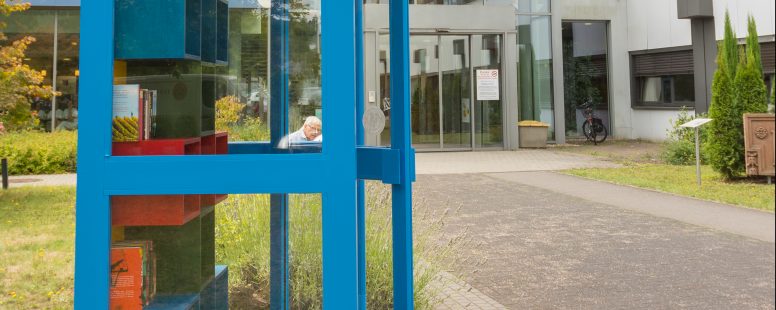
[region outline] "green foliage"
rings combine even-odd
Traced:
[[[718,67],[712,83],[712,102],[710,108],[710,117],[714,120],[711,125],[707,146],[710,165],[725,178],[729,179],[739,174],[744,168],[743,158],[742,109],[736,103],[731,75],[728,71],[727,62],[727,51],[721,48],[717,58]]]
[[[750,15],[748,18],[748,35],[746,41],[746,49],[747,61],[753,63],[760,77],[763,75],[762,68],[761,53],[760,49],[759,38],[754,18]]]
[[[773,213],[776,197],[774,193],[774,185],[767,185],[762,182],[751,182],[747,180],[732,182],[728,181],[707,166],[702,167],[702,187],[697,186],[695,168],[694,166],[659,165],[652,164],[637,164],[633,165],[627,165],[621,168],[599,168],[566,170],[564,173],[621,184],[656,190],[675,194],[767,211]]]
[[[241,141],[270,141],[270,132],[268,127],[259,117],[247,117],[242,120],[227,127],[227,130],[229,134],[229,140],[234,142]]]
[[[766,95],[767,93],[766,86],[762,77],[761,68],[761,64],[755,62],[756,60],[754,53],[747,53],[745,60],[742,60],[734,80],[735,100],[742,110],[742,113],[763,113],[767,111],[767,100]]]
[[[683,124],[698,118],[704,118],[708,115],[693,115],[683,108],[680,112],[676,120],[671,120],[672,127],[667,130],[668,137],[665,148],[661,156],[663,161],[669,164],[676,165],[695,165],[695,135],[693,129],[679,127]],[[700,130],[700,138],[702,146],[707,139],[708,134],[706,130]],[[701,162],[704,163],[708,161],[708,155],[703,149],[701,152]]]
[[[739,48],[737,38],[735,32],[733,31],[730,19],[729,13],[726,9],[724,27],[724,35],[721,48],[719,48],[719,54],[724,54],[725,57],[724,62],[720,62],[718,57],[718,66],[726,66],[726,69],[730,77],[734,77],[736,73],[739,60]]]
[[[230,127],[239,121],[241,111],[244,109],[245,105],[239,102],[238,98],[234,96],[226,96],[216,101],[216,114],[215,127],[217,131],[228,131]]]
[[[49,133],[33,131],[26,131],[22,132],[16,132],[0,135],[0,158],[8,158],[9,166],[9,174],[14,175],[43,174],[51,174],[75,172],[76,168],[77,132],[65,131],[60,131],[53,133]]]
[[[217,222],[216,233],[217,262],[230,265],[230,300],[232,308],[243,309],[267,309],[269,301],[270,213],[269,195],[233,195],[216,209]],[[291,195],[289,203],[290,303],[292,309],[320,309],[322,293],[322,245],[321,200],[320,195]],[[391,201],[389,187],[370,182],[367,188],[366,244],[368,309],[392,309],[392,246]],[[423,266],[415,269],[415,300],[417,309],[431,309],[436,293],[429,284],[438,274],[440,270],[444,270],[464,241],[463,235],[446,243],[438,242],[443,226],[444,215],[433,214],[425,208],[415,207],[415,233],[414,248],[417,266]]]
[[[0,121],[8,131],[31,128],[35,124],[33,115],[30,109],[31,99],[35,97],[48,98],[55,94],[50,86],[41,86],[45,77],[43,71],[34,70],[24,63],[26,48],[35,41],[35,38],[27,36],[13,42],[9,45],[0,47]],[[7,16],[14,12],[23,11],[30,7],[28,3],[7,4],[5,0],[0,0],[0,16]],[[5,35],[0,31],[0,42],[6,40]],[[0,30],[6,26],[0,21]]]

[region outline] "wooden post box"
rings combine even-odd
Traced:
[[[775,121],[774,114],[744,114],[744,137],[745,141],[746,173],[749,176],[774,176],[776,171],[776,164],[774,161],[774,149],[776,146],[776,141],[774,135],[775,126],[774,121]]]

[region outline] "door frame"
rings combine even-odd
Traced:
[[[451,30],[437,31],[411,30],[410,36],[420,35],[427,36],[436,36],[438,46],[442,36],[466,36],[468,39],[467,50],[469,58],[469,65],[468,69],[469,73],[470,115],[470,142],[468,147],[444,148],[444,142],[443,99],[441,94],[443,85],[442,72],[439,72],[438,85],[438,90],[440,93],[438,97],[439,119],[439,148],[417,149],[418,152],[445,152],[488,151],[506,150],[507,148],[509,133],[507,129],[508,111],[507,107],[509,98],[506,93],[506,88],[507,76],[506,71],[507,65],[506,60],[506,41],[508,33],[501,31],[455,31]],[[472,36],[477,35],[497,35],[500,37],[499,48],[500,93],[502,128],[502,146],[497,146],[477,147],[476,140],[475,124],[476,116],[475,104],[476,99],[475,94],[475,75],[473,66],[471,66],[473,54],[472,53]],[[375,35],[374,44],[374,56],[377,60],[375,68],[372,74],[377,86],[376,93],[380,94],[383,86],[380,82],[380,72],[379,68],[380,50],[380,37],[389,33],[379,30],[377,31],[369,31]]]

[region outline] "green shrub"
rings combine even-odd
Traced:
[[[236,96],[227,96],[216,101],[216,113],[215,128],[219,131],[224,131],[229,129],[229,127],[238,122],[240,118],[240,114],[245,105],[239,102]]]
[[[0,158],[8,158],[9,166],[9,174],[14,175],[41,174],[51,174],[76,172],[77,132],[65,131],[59,131],[52,133],[33,131],[24,131],[22,132],[13,132],[0,135]]]
[[[706,114],[693,115],[683,108],[680,112],[676,120],[671,119],[671,127],[667,131],[667,137],[666,144],[661,157],[664,162],[673,165],[695,165],[695,134],[693,129],[679,127],[682,125],[697,118],[707,118]],[[700,140],[702,148],[708,136],[707,128],[700,130]],[[701,150],[701,162],[704,163],[708,161],[708,154],[703,150]]]
[[[227,126],[227,130],[229,134],[229,140],[234,142],[237,141],[269,141],[270,137],[269,127],[258,117],[247,117],[242,120]]]
[[[266,309],[269,303],[270,251],[270,212],[268,195],[233,195],[216,209],[217,222],[216,235],[217,262],[230,265],[230,302],[233,309],[255,308]],[[289,199],[289,211],[290,303],[292,309],[320,309],[322,297],[322,269],[321,204],[320,195],[292,195]],[[391,203],[389,187],[370,182],[368,187],[366,240],[367,254],[367,303],[369,309],[392,309],[392,288]],[[416,261],[415,276],[415,301],[417,309],[429,309],[433,306],[436,293],[430,284],[440,271],[448,268],[453,256],[466,239],[461,236],[442,243],[438,242],[445,217],[433,214],[426,208],[415,207],[415,219],[414,248]]]

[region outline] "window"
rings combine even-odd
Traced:
[[[688,47],[683,47],[678,49],[674,48],[669,50],[653,51],[640,51],[631,53],[633,107],[655,107],[659,108],[694,107],[695,103],[695,87],[692,50]]]

